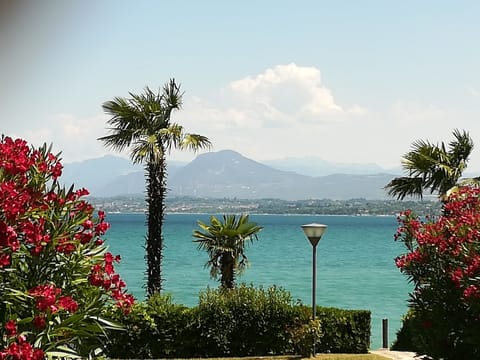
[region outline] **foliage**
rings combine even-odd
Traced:
[[[221,288],[217,290],[209,289],[201,293],[198,307],[200,316],[199,331],[204,341],[202,348],[203,356],[217,356],[229,355],[242,356],[290,353],[287,328],[296,324],[297,315],[292,305],[291,295],[284,290],[274,287],[266,289],[262,288],[255,288],[243,284],[235,289]]]
[[[429,190],[432,195],[436,191],[441,197],[445,196],[450,189],[456,186],[467,166],[468,159],[473,149],[473,142],[467,131],[454,130],[453,134],[455,139],[448,144],[448,150],[444,143],[438,144],[433,144],[427,141],[421,140],[415,141],[412,145],[412,150],[405,154],[402,159],[402,166],[407,176],[395,178],[385,187],[388,191],[389,195],[402,199],[408,196],[422,197],[424,192]]]
[[[263,229],[255,223],[249,221],[249,215],[242,215],[237,218],[235,215],[223,215],[223,221],[218,219],[212,215],[210,219],[210,224],[206,224],[201,221],[197,221],[198,225],[203,231],[195,230],[193,234],[200,249],[207,251],[209,258],[206,264],[211,270],[211,277],[216,279],[220,273],[220,282],[222,287],[227,288],[234,288],[236,275],[242,273],[248,265],[248,260],[245,253],[245,247],[247,242],[259,239],[256,234]]]
[[[24,358],[39,359],[45,356],[87,356],[99,353],[105,340],[104,329],[119,327],[103,317],[104,304],[114,302],[123,311],[127,313],[134,298],[124,292],[125,284],[114,271],[114,265],[120,258],[109,253],[101,238],[110,226],[105,221],[103,212],[98,212],[98,217],[94,218],[92,206],[81,198],[89,193],[84,189],[74,191],[73,186],[67,190],[59,186],[58,181],[63,169],[58,157],[53,155],[46,146],[36,149],[29,147],[25,141],[2,136],[0,143],[0,358],[10,359]]]
[[[405,211],[399,218],[399,228],[396,234],[396,239],[402,241],[407,249],[407,253],[396,258],[396,264],[415,286],[410,296],[410,306],[413,311],[407,323],[415,337],[414,344],[420,350],[436,359],[471,359],[480,357],[480,324],[478,320],[480,313],[480,188],[461,187],[445,199],[443,215],[435,219],[427,219],[423,222],[410,211]]]
[[[196,338],[192,331],[194,327],[192,323],[195,319],[194,310],[181,305],[173,304],[170,296],[154,294],[144,302],[136,303],[129,314],[125,316],[117,307],[111,307],[110,312],[113,318],[124,326],[125,331],[111,333],[107,354],[109,358],[176,358],[189,357],[193,352],[194,342]]]
[[[289,329],[290,342],[293,349],[293,353],[302,355],[304,357],[310,357],[314,352],[317,353],[316,348],[314,350],[313,344],[318,345],[319,340],[322,336],[322,329],[320,320],[315,320],[305,319],[305,321],[297,323],[297,324]]]
[[[371,312],[367,310],[349,310],[327,307],[317,307],[316,312],[316,318],[320,321],[322,329],[322,335],[319,339],[316,345],[316,351],[320,353],[367,353],[370,347],[370,330]],[[309,312],[311,309],[303,307],[305,312]]]
[[[422,325],[415,317],[413,309],[409,309],[409,310],[402,320],[402,324],[401,328],[397,331],[396,338],[391,346],[391,350],[398,351],[412,351],[418,353],[422,353],[422,346],[418,345],[422,338],[418,333],[417,335],[417,329],[421,329]]]
[[[112,309],[115,318],[124,324],[126,332],[111,332],[107,355],[113,358],[132,358],[136,357],[161,358],[234,357],[300,354],[307,356],[311,354],[314,339],[317,339],[317,349],[328,349],[333,352],[340,350],[352,353],[365,352],[368,348],[370,332],[370,313],[346,310],[317,308],[322,317],[314,322],[310,319],[311,309],[301,305],[294,305],[290,294],[282,289],[274,287],[266,289],[243,285],[233,289],[207,289],[200,294],[199,305],[193,308],[173,304],[168,296],[152,296],[144,303],[135,304],[130,313],[125,316],[116,309]],[[358,345],[363,340],[363,347]],[[327,327],[322,326],[325,321]]]
[[[210,146],[210,141],[202,135],[186,133],[181,125],[171,122],[172,111],[181,108],[183,94],[173,78],[163,88],[156,93],[147,87],[143,93],[139,95],[130,93],[130,98],[117,97],[103,104],[104,111],[111,116],[108,124],[112,126],[109,135],[99,138],[107,146],[119,151],[129,149],[131,158],[134,163],[145,163],[145,170],[147,186],[146,199],[148,205],[147,214],[146,256],[147,268],[147,291],[149,296],[161,290],[162,284],[161,263],[162,259],[163,241],[162,227],[164,221],[166,189],[166,155],[173,149],[185,149],[196,150]]]

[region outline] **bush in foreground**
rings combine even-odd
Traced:
[[[108,357],[129,358],[135,357],[154,358],[258,356],[297,354],[308,356],[312,353],[313,342],[315,339],[317,352],[333,352],[364,353],[368,352],[370,341],[370,312],[317,307],[318,320],[311,322],[311,308],[293,304],[291,296],[287,291],[276,287],[265,289],[242,285],[235,289],[208,289],[200,294],[199,305],[192,308],[174,304],[169,297],[152,296],[146,302],[135,304],[130,314],[125,317],[119,310],[113,309],[113,316],[125,325],[127,331],[110,333],[111,342],[108,347]]]
[[[29,147],[25,141],[2,136],[0,143],[0,359],[41,359],[45,357],[92,356],[101,353],[105,339],[105,329],[118,327],[103,317],[106,303],[116,303],[121,310],[127,313],[134,299],[124,292],[125,284],[114,271],[114,264],[120,258],[108,253],[101,237],[109,227],[100,211],[97,218],[93,216],[93,208],[82,198],[89,193],[84,189],[78,190],[61,188],[58,181],[63,168],[59,160],[45,145],[39,149]]]
[[[412,349],[427,354],[435,359],[476,359],[480,358],[480,284],[480,189],[466,187],[457,189],[445,199],[443,213],[438,219],[423,222],[410,211],[406,211],[399,219],[400,225],[396,238],[404,243],[409,252],[396,258],[396,264],[415,286],[410,296],[410,304],[411,312],[404,322],[404,327],[399,334],[403,344],[409,344],[405,336],[409,336]]]

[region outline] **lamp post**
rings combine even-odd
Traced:
[[[312,246],[312,308],[312,320],[314,321],[316,317],[316,248],[319,242],[327,227],[327,225],[321,224],[313,223],[301,226],[306,236],[310,242]],[[313,344],[313,354],[315,357],[315,338]]]

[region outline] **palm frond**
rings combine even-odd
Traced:
[[[402,167],[408,175],[406,176],[394,179],[385,187],[389,194],[401,199],[409,195],[414,196],[422,197],[422,193],[428,190],[432,193],[438,192],[440,196],[444,196],[449,190],[457,184],[467,166],[468,159],[473,148],[473,143],[467,131],[454,130],[453,134],[455,139],[448,144],[448,150],[445,143],[435,144],[422,140],[418,140],[413,143],[410,151],[402,157]]]
[[[468,132],[455,129],[453,134],[454,134],[455,139],[449,143],[449,154],[451,154],[452,159],[457,159],[464,162],[467,162],[470,155],[473,150],[474,146],[473,141],[470,136]]]
[[[403,200],[405,197],[410,196],[422,198],[423,196],[423,179],[420,177],[411,178],[413,177],[399,177],[390,181],[385,187],[387,191],[388,195],[395,197],[399,200]]]
[[[472,178],[468,178],[462,179],[459,183],[459,185],[464,186],[480,187],[480,177],[476,177]]]
[[[245,254],[245,247],[247,243],[258,239],[257,234],[263,228],[255,223],[249,221],[248,215],[242,215],[238,217],[234,215],[223,215],[221,220],[214,216],[210,217],[209,225],[198,220],[197,224],[201,230],[194,230],[193,235],[197,244],[199,249],[207,251],[209,257],[206,266],[211,268],[211,276],[215,278],[222,273],[222,282],[229,279],[228,284],[233,284],[233,279],[235,276],[235,272],[240,273],[245,269],[248,264],[248,259]],[[226,266],[225,261],[229,261],[230,266]]]
[[[173,109],[180,109],[182,105],[182,99],[184,94],[181,90],[181,86],[174,81],[176,80],[172,78],[168,83],[164,85],[162,95],[163,93],[163,104],[166,109],[170,109],[170,111]]]
[[[139,139],[132,145],[130,156],[132,162],[137,164],[144,163],[161,164],[164,160],[164,154],[163,150],[159,144],[155,135],[150,135],[150,136]]]
[[[210,149],[212,145],[210,141],[207,137],[197,134],[185,134],[181,143],[180,146],[181,149],[185,149],[190,150],[195,152],[201,149]]]

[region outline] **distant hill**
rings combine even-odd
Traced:
[[[169,195],[208,197],[213,198],[230,198],[249,199],[272,198],[287,200],[322,199],[346,200],[355,198],[376,199],[386,198],[383,188],[395,175],[383,173],[361,174],[330,174],[326,176],[314,177],[274,168],[245,157],[235,151],[224,150],[200,155],[187,164],[170,163],[168,169],[168,181]],[[133,166],[128,159],[112,156],[106,156],[102,158],[66,165],[64,171],[64,183],[88,188],[93,196],[102,197],[131,194],[140,194],[145,193],[144,174],[141,166]]]
[[[213,197],[220,198],[224,197],[231,198],[235,197],[244,199],[275,198],[289,200],[296,200],[317,198],[342,199],[362,198],[371,199],[381,199],[386,197],[383,188],[394,176],[390,174],[362,175],[336,174],[320,177],[313,177],[276,169],[249,159],[236,152],[227,150],[200,155],[194,160],[171,176],[168,183],[172,195],[180,195]]]
[[[90,159],[78,162],[64,164],[63,173],[61,179],[62,183],[66,186],[74,184],[76,188],[83,187],[87,188],[93,196],[111,196],[129,194],[138,194],[143,193],[145,189],[144,180],[144,171],[142,165],[133,165],[131,160],[122,157],[110,155],[107,155],[100,158]],[[168,162],[168,174],[172,174],[186,164],[179,162]]]
[[[133,166],[130,160],[118,156],[106,155],[104,157],[77,162],[64,165],[63,174],[61,178],[62,182],[67,186],[74,184],[76,188],[81,187],[85,187],[92,193],[98,194],[104,187],[112,182],[117,178],[142,169],[141,166]]]
[[[318,177],[319,176],[325,176],[333,174],[367,175],[381,173],[401,173],[401,169],[389,169],[387,170],[374,163],[357,164],[351,163],[335,163],[329,162],[317,157],[305,157],[301,158],[288,158],[271,160],[263,162],[264,164],[280,170],[293,171],[299,174]]]

